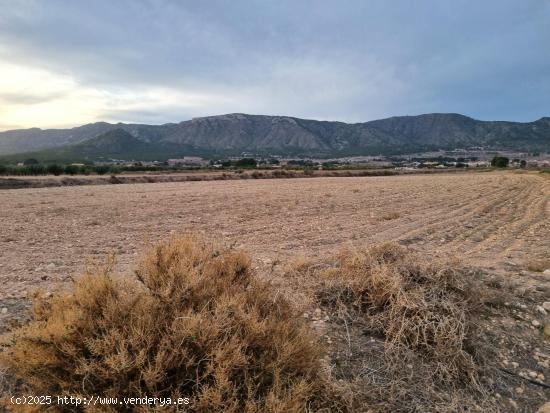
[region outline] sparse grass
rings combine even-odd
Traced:
[[[318,411],[345,412],[347,404],[335,389],[321,361],[323,354],[318,343],[292,306],[268,284],[257,280],[250,270],[250,259],[243,252],[216,249],[200,239],[186,237],[172,239],[155,247],[147,254],[136,272],[137,280],[113,277],[110,265],[91,270],[75,282],[74,291],[56,294],[52,298],[36,297],[33,320],[13,333],[12,342],[1,354],[1,363],[24,384],[21,391],[26,393],[82,396],[137,397],[145,394],[152,397],[190,397],[189,412],[313,412]],[[111,411],[127,411],[117,406]]]

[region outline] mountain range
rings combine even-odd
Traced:
[[[187,155],[214,156],[240,155],[244,153],[271,155],[343,156],[360,155],[394,155],[436,150],[465,149],[479,147],[489,150],[511,150],[527,152],[550,152],[550,117],[545,117],[533,122],[482,121],[458,114],[435,113],[415,116],[402,116],[360,123],[309,120],[285,116],[276,116],[237,114],[203,117],[181,122],[160,125],[131,124],[98,122],[69,129],[24,129],[0,132],[0,155],[11,155],[3,158],[35,157],[41,160],[93,160],[113,158],[119,159],[160,160]]]

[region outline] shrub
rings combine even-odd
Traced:
[[[32,176],[40,175],[44,175],[46,172],[46,168],[44,165],[38,164],[30,164],[27,166],[23,168],[28,172],[24,173],[27,175],[34,175]]]
[[[120,179],[115,175],[110,175],[109,179],[109,183],[112,184],[119,184],[123,183],[121,179]]]
[[[95,172],[99,175],[103,175],[109,172],[109,166],[105,165],[98,165],[94,167]]]
[[[294,177],[294,173],[290,171],[282,170],[274,170],[272,174],[274,178],[283,178]]]
[[[74,175],[79,173],[80,171],[80,167],[76,165],[66,165],[64,169],[64,173],[70,175]]]
[[[255,159],[253,158],[243,158],[238,160],[233,164],[237,167],[242,168],[255,168],[257,164]]]
[[[465,276],[464,271],[445,264],[427,260],[394,243],[387,243],[364,250],[353,250],[342,253],[335,268],[327,270],[325,284],[319,293],[319,297],[324,305],[335,306],[361,320],[371,332],[383,335],[388,355],[400,356],[412,350],[426,362],[433,363],[433,374],[441,381],[452,382],[459,380],[469,383],[477,383],[476,367],[473,354],[467,350],[476,330],[470,316],[479,307],[480,299],[473,280]]]
[[[267,284],[256,279],[250,270],[250,260],[244,253],[231,250],[218,250],[197,238],[185,237],[159,244],[147,253],[136,272],[137,280],[115,278],[111,273],[111,265],[89,271],[77,281],[72,292],[61,293],[49,299],[37,298],[32,321],[15,332],[11,346],[3,353],[1,359],[11,373],[25,384],[24,390],[38,394],[117,397],[146,395],[153,397],[190,397],[188,412],[271,412],[334,411],[346,411],[346,405],[334,390],[322,365],[320,347],[295,310]],[[127,411],[125,406],[111,406],[112,411]]]
[[[122,172],[124,168],[122,166],[118,165],[110,165],[109,168],[109,173],[112,174],[118,174]]]
[[[61,175],[64,171],[64,168],[61,166],[57,164],[51,164],[46,167],[46,171],[48,174],[52,174],[56,176],[57,176]]]
[[[491,166],[500,168],[504,168],[508,167],[509,162],[509,158],[500,156],[495,156],[491,161]]]
[[[81,166],[80,165],[78,173],[84,175],[89,175],[93,170],[93,166],[85,165]]]

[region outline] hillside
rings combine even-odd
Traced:
[[[217,154],[238,155],[244,152],[271,154],[297,154],[323,156],[402,154],[428,150],[482,147],[487,149],[550,152],[550,117],[545,117],[533,122],[482,121],[457,114],[432,114],[396,117],[361,123],[349,124],[341,122],[308,120],[284,116],[230,114],[198,118],[175,124],[158,125],[94,123],[70,129],[31,129],[0,132],[0,155],[35,152],[38,157],[71,156],[78,158],[111,157],[131,158],[135,155],[162,158],[185,154],[213,155]],[[107,133],[118,130],[115,136]]]

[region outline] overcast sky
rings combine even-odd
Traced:
[[[289,115],[298,117],[358,122],[396,115],[411,115],[432,112],[459,112],[479,119],[529,121],[550,115],[550,0],[330,0],[197,1],[79,0],[0,0],[0,130],[28,127],[68,127],[96,121],[151,123],[179,122],[193,117],[235,112]]]

